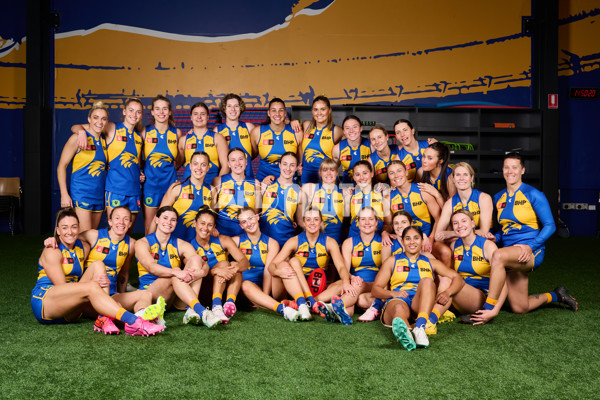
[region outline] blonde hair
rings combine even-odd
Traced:
[[[88,118],[91,118],[92,114],[95,110],[101,109],[105,111],[108,117],[109,114],[108,109],[104,104],[102,101],[95,101],[89,111],[88,116]]]
[[[332,159],[328,158],[324,158],[319,167],[319,173],[321,173],[327,168],[333,169],[336,170],[339,168],[338,165],[338,163]]]
[[[453,177],[456,172],[456,168],[461,167],[465,168],[473,178],[475,176],[475,172],[472,166],[466,162],[459,162],[454,165],[453,173]]]

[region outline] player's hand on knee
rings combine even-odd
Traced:
[[[447,291],[444,291],[439,293],[436,299],[436,302],[443,306],[445,306],[448,302],[450,298],[450,297]]]
[[[532,258],[533,257],[533,253],[531,248],[529,245],[521,244],[516,244],[515,246],[520,248],[521,252],[518,259],[518,262],[525,263],[529,262]]]

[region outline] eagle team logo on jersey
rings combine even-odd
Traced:
[[[172,159],[168,156],[164,154],[154,153],[152,154],[151,154],[147,161],[150,162],[151,166],[155,168],[163,167],[163,163],[171,163]]]
[[[123,152],[120,156],[121,164],[124,168],[130,168],[133,164],[137,164],[138,160],[137,159],[133,154]]]
[[[105,163],[102,161],[94,161],[88,165],[88,174],[94,177],[96,177],[100,175],[105,169]]]

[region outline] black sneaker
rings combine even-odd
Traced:
[[[575,298],[574,298],[569,294],[567,288],[562,285],[555,288],[554,291],[557,295],[557,298],[559,303],[567,305],[572,311],[577,311],[578,309],[578,304]]]
[[[471,314],[467,314],[465,315],[461,315],[460,318],[460,323],[473,325],[475,322],[475,321],[471,319]]]

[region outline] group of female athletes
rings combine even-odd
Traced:
[[[519,153],[506,154],[502,169],[507,188],[493,197],[473,188],[474,169],[464,161],[450,166],[448,147],[434,139],[417,141],[411,121],[402,119],[393,124],[397,144],[390,144],[386,128],[376,125],[364,139],[360,118],[347,115],[341,127],[333,125],[330,101],[322,95],[313,100],[311,121],[288,121],[285,102],[275,97],[269,102],[266,123],[256,126],[239,120],[246,107],[239,95],[227,94],[219,106],[225,122],[208,130],[209,108],[198,102],[189,109],[193,128],[187,133],[175,128],[170,100],[160,95],[152,100],[150,125],[142,126],[142,102],[133,98],[126,100],[122,122],[110,123],[107,109],[98,101],[89,112],[87,124],[76,125],[63,150],[57,170],[62,208],[56,218],[55,237],[47,239],[39,263],[39,278],[31,297],[35,316],[41,323],[72,322],[84,314],[98,315],[93,329],[109,334],[118,333],[120,320],[127,334],[149,336],[163,330],[165,308],[187,309],[182,322],[211,326],[227,322],[237,311],[236,302],[239,291],[256,306],[271,309],[289,321],[310,320],[314,314],[348,326],[357,307],[364,310],[358,321],[382,320],[407,350],[429,346],[428,336],[437,333],[437,324],[451,306],[462,314],[461,322],[481,325],[494,318],[507,298],[515,313],[524,313],[550,302],[564,303],[575,312],[579,306],[562,285],[545,294],[528,295],[528,277],[544,258],[544,243],[556,229],[545,195],[521,181],[526,168]],[[135,254],[138,264],[139,290],[127,292],[129,266]],[[144,215],[146,236],[136,241],[128,235],[140,210]],[[198,301],[203,280],[212,286],[212,304],[209,310]],[[107,210],[108,228],[97,230],[103,210]],[[491,233],[494,210],[501,230]],[[250,165],[254,157],[260,157],[256,177]],[[70,188],[66,181],[68,164],[73,163]],[[184,179],[178,182],[176,170],[185,167]]]

